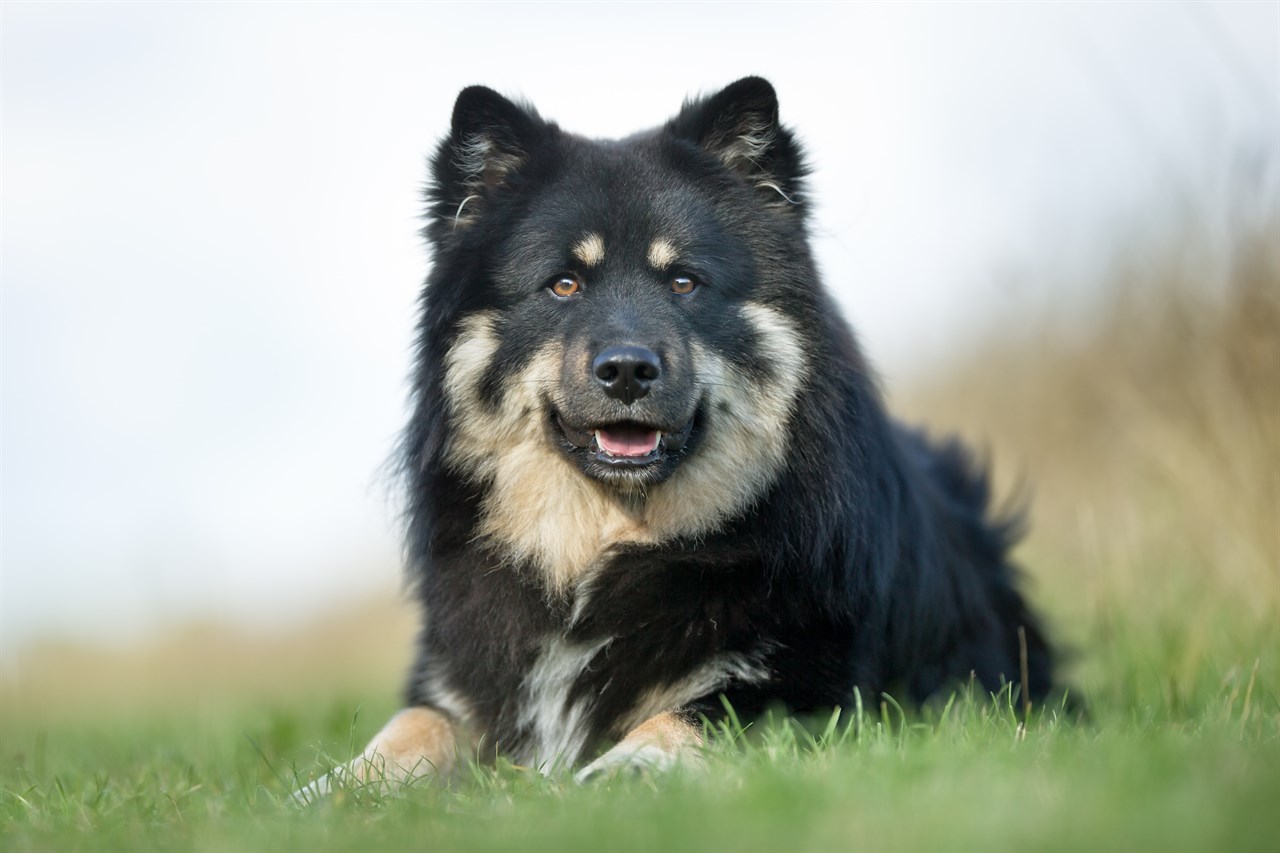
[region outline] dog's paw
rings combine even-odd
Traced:
[[[678,765],[685,768],[700,769],[705,765],[705,757],[700,748],[703,742],[702,733],[689,720],[688,715],[671,711],[657,714],[632,730],[618,743],[574,776],[575,781],[581,783],[625,773],[632,775],[669,772]]]
[[[372,766],[365,758],[360,757],[344,765],[335,767],[327,773],[292,793],[293,803],[298,806],[310,806],[325,798],[341,791],[352,789],[361,789],[371,784],[371,776],[369,772]]]
[[[342,768],[337,768],[329,773],[294,791],[291,796],[294,805],[301,807],[309,806],[332,793],[339,784],[337,777]]]
[[[624,775],[665,774],[679,763],[692,766],[692,758],[665,749],[654,743],[620,743],[572,776],[579,785],[602,779],[610,779],[614,776]]]
[[[296,805],[309,805],[339,791],[348,790],[378,793],[383,796],[399,794],[426,781],[440,779],[440,774],[435,766],[419,757],[415,764],[389,762],[380,754],[360,756],[346,765],[335,768],[328,773],[294,792],[292,798]]]
[[[425,779],[442,779],[448,777],[455,763],[457,749],[455,725],[440,712],[424,707],[413,707],[401,711],[376,735],[359,757],[294,792],[293,801],[300,805],[308,805],[338,790],[347,789],[376,789],[384,794],[399,792]]]

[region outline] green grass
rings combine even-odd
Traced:
[[[714,736],[707,773],[618,779],[585,786],[508,765],[472,768],[447,789],[424,783],[390,795],[372,787],[344,791],[309,808],[294,807],[289,796],[294,786],[352,751],[392,710],[335,702],[329,707],[120,721],[100,729],[64,724],[57,727],[6,724],[0,845],[4,850],[159,849],[724,850],[1276,850],[1280,842],[1280,716],[1273,684],[1262,686],[1251,668],[1251,681],[1203,698],[1196,708],[1130,708],[1119,714],[1099,709],[1087,723],[1067,719],[1053,709],[1035,711],[1026,727],[1008,694],[993,698],[964,691],[948,705],[905,716],[890,704],[805,725],[774,718],[743,730],[727,727]]]

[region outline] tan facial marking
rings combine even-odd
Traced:
[[[518,560],[532,557],[542,569],[550,589],[560,594],[610,546],[623,542],[649,541],[651,536],[644,524],[631,517],[607,487],[586,478],[547,441],[541,425],[545,416],[543,396],[559,382],[564,346],[558,341],[550,342],[531,355],[528,367],[512,380],[497,407],[481,403],[478,387],[498,348],[497,314],[481,311],[463,320],[457,341],[446,357],[445,393],[456,424],[447,453],[451,468],[487,486],[478,533],[501,546]]]
[[[653,240],[649,247],[647,258],[650,265],[659,270],[664,269],[671,265],[677,259],[677,252],[675,246],[669,241],[663,238]]]
[[[760,346],[773,366],[773,376],[764,380],[747,377],[721,357],[695,343],[694,360],[710,393],[707,434],[698,452],[682,463],[668,481],[647,491],[639,508],[630,506],[608,487],[586,478],[548,442],[540,425],[545,416],[543,395],[558,384],[564,352],[561,342],[552,341],[530,356],[528,367],[512,380],[497,407],[480,402],[479,385],[499,346],[496,312],[481,312],[464,319],[457,342],[446,357],[445,398],[456,418],[447,455],[451,468],[487,486],[478,533],[516,561],[531,558],[542,570],[550,591],[562,594],[611,548],[626,543],[653,543],[708,534],[759,497],[783,465],[788,425],[808,361],[793,323],[775,309],[759,303],[747,303],[739,310],[760,336]]]
[[[764,380],[748,377],[723,358],[695,342],[692,356],[709,391],[708,423],[700,449],[681,464],[667,482],[649,492],[644,519],[656,540],[682,535],[704,535],[752,504],[775,478],[785,459],[789,424],[796,399],[802,387],[807,360],[794,324],[776,309],[750,301],[739,309],[759,336],[759,346],[773,368],[773,376]],[[698,512],[689,513],[689,507],[698,507]]]
[[[605,254],[605,248],[603,239],[599,234],[591,233],[581,240],[572,247],[572,252],[584,265],[592,267],[597,266],[603,261]]]

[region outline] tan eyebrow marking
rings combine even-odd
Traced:
[[[603,240],[599,234],[590,233],[571,248],[573,253],[585,266],[597,266],[604,260],[605,248]]]
[[[647,257],[650,265],[658,269],[663,269],[669,266],[676,260],[677,254],[675,246],[669,241],[663,238],[657,238],[650,244]]]

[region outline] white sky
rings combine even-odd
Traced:
[[[1097,259],[1120,223],[1212,189],[1236,160],[1280,151],[1280,5],[1064,4],[985,5],[621,4],[542,5],[5,3],[0,11],[3,71],[3,505],[0,649],[7,656],[28,640],[61,633],[117,641],[187,617],[286,621],[398,579],[396,508],[378,474],[402,422],[415,297],[426,263],[416,232],[425,155],[446,128],[454,95],[476,81],[525,96],[568,130],[615,137],[665,120],[686,96],[755,72],[769,77],[812,155],[819,257],[828,279],[889,382],[937,362],[992,312],[1071,299],[1054,288]]]

